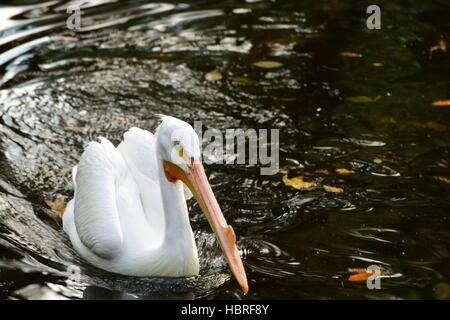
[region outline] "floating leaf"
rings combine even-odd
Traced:
[[[50,208],[50,215],[56,220],[60,220],[64,212],[65,208],[65,197],[61,196],[54,201],[47,199],[43,199]]]
[[[354,275],[350,275],[348,279],[349,282],[366,282],[370,277],[374,275],[374,272],[370,272],[369,270],[362,268],[349,268],[348,271],[350,273],[355,273]],[[380,270],[379,276],[380,275],[385,276],[389,276],[393,275],[384,270]]]
[[[283,183],[287,186],[290,186],[298,190],[308,189],[315,186],[318,183],[315,181],[308,182],[302,180],[305,178],[303,176],[299,176],[289,179],[287,175],[284,175],[282,179]]]
[[[325,169],[318,169],[314,171],[316,174],[321,174],[328,175],[329,173],[329,171]]]
[[[253,84],[253,81],[245,77],[236,77],[232,80],[238,85],[245,86],[249,86]]]
[[[373,161],[375,164],[382,164],[383,160],[379,158],[374,158]]]
[[[205,74],[205,79],[208,81],[217,81],[222,79],[222,74],[221,72],[217,70],[213,70]]]
[[[351,282],[365,282],[374,274],[372,273],[368,273],[365,269],[363,273],[359,273],[352,275],[349,276],[348,281]]]
[[[339,168],[335,170],[336,172],[337,173],[341,175],[346,175],[353,174],[354,172],[353,170],[349,170],[344,168]]]
[[[363,55],[359,53],[351,52],[340,52],[339,55],[343,57],[356,58],[362,58]]]
[[[450,184],[450,178],[445,177],[441,176],[433,176],[434,179],[445,183],[448,184]]]
[[[434,101],[432,104],[432,106],[442,107],[446,106],[450,106],[450,100],[437,100],[439,101]]]
[[[447,46],[445,40],[441,38],[436,46],[431,47],[430,49],[430,53],[434,53],[432,52],[439,50],[443,52],[447,52]]]
[[[344,99],[347,100],[347,101],[355,103],[368,103],[378,101],[382,97],[379,95],[374,97],[362,96],[358,96],[348,97]]]
[[[326,192],[335,193],[343,193],[344,191],[344,189],[339,187],[330,186],[328,185],[324,185],[323,187]]]
[[[382,67],[383,65],[383,63],[376,62],[371,64],[373,65],[371,66],[376,67]]]
[[[283,65],[282,63],[275,61],[270,61],[266,60],[268,61],[260,61],[253,63],[253,65],[259,68],[268,69],[272,69],[282,67]]]

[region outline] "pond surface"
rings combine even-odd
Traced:
[[[131,125],[153,130],[157,125],[156,113],[169,114],[188,121],[201,120],[205,128],[280,128],[280,171],[272,176],[262,176],[257,165],[210,165],[205,167],[227,220],[235,228],[249,280],[250,294],[244,298],[326,299],[399,299],[450,298],[450,210],[449,133],[450,107],[431,106],[434,101],[450,99],[449,1],[376,1],[382,8],[381,30],[366,29],[366,9],[373,1],[277,1],[251,0],[163,2],[96,0],[82,6],[81,31],[67,30],[67,6],[80,4],[84,1],[9,0],[0,10],[0,298],[212,298],[243,298],[240,289],[232,279],[208,225],[195,202],[188,202],[201,260],[201,276],[193,279],[152,279],[115,276],[96,269],[80,261],[62,230],[49,217],[49,200],[72,196],[71,171],[87,142],[103,135],[117,144]],[[381,290],[368,290],[365,281],[349,281],[351,268],[366,268],[372,264],[382,268]],[[298,190],[283,184],[283,175],[317,182],[311,189]],[[259,61],[276,61],[283,65],[265,70],[253,64]],[[81,267],[81,275],[75,280],[66,272],[74,265]],[[206,81],[205,74],[218,69],[222,79]]]

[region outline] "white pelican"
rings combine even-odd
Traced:
[[[199,275],[199,264],[195,240],[190,224],[186,202],[186,196],[191,197],[190,190],[202,209],[214,232],[232,272],[243,290],[244,294],[248,292],[248,284],[244,268],[237,249],[235,235],[231,226],[227,225],[201,165],[198,136],[190,125],[173,117],[161,116],[162,120],[154,135],[148,131],[136,128],[132,128],[124,134],[124,139],[116,149],[106,138],[100,138],[100,142],[90,142],[81,157],[79,164],[73,168],[74,197],[67,205],[63,215],[63,228],[68,235],[76,251],[90,264],[113,273],[136,276],[160,276],[173,277]]]

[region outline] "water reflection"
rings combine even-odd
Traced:
[[[430,102],[447,97],[450,62],[447,54],[429,54],[429,48],[450,31],[445,21],[431,18],[444,11],[440,2],[394,4],[383,0],[381,4],[388,14],[382,19],[386,31],[366,33],[363,23],[366,8],[358,2],[298,1],[157,2],[139,1],[94,1],[84,4],[82,29],[79,33],[65,29],[67,0],[18,5],[19,1],[10,1],[14,6],[0,8],[3,19],[0,23],[0,266],[0,297],[9,298],[65,297],[70,298],[243,298],[231,278],[210,229],[195,203],[189,203],[201,261],[201,278],[169,281],[117,277],[95,270],[81,262],[56,224],[48,218],[49,209],[45,200],[72,195],[70,172],[85,144],[101,135],[117,143],[125,130],[133,125],[152,130],[158,125],[154,113],[171,114],[191,122],[201,119],[204,126],[224,130],[228,128],[280,128],[281,172],[273,176],[260,176],[256,167],[212,165],[206,168],[227,220],[235,227],[251,287],[250,298],[448,298],[450,237],[447,216],[449,200],[447,183],[449,146],[448,113],[445,108],[431,108]],[[348,268],[364,268],[377,263],[399,278],[383,279],[383,290],[369,293],[364,284],[348,282]],[[317,187],[299,191],[283,185],[283,174],[319,180]],[[67,284],[66,268],[74,264],[82,267],[83,277],[79,285]],[[255,66],[257,61],[275,61],[282,65],[277,69],[262,69]],[[204,74],[219,69],[223,79],[209,82]],[[381,97],[371,103],[354,103],[349,97]],[[342,188],[340,193],[326,192],[324,185]]]

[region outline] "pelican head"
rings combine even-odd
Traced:
[[[179,180],[181,181],[188,187],[199,204],[211,227],[214,232],[231,270],[245,295],[248,291],[248,285],[245,271],[236,244],[236,239],[235,234],[231,226],[227,224],[209,183],[203,167],[200,160],[200,145],[198,136],[192,127],[184,121],[168,116],[161,116],[162,122],[158,128],[156,133],[157,139],[159,158],[162,162],[165,176],[169,182],[174,183]]]

